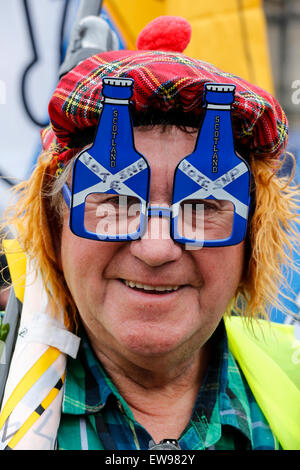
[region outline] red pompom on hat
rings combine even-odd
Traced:
[[[160,16],[152,21],[142,30],[138,36],[136,45],[138,50],[153,50],[160,51],[177,52],[181,53],[185,50],[189,43],[191,38],[191,25],[187,20],[181,17],[173,16]]]

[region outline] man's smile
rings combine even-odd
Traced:
[[[172,286],[172,285],[165,286],[163,285],[155,285],[157,286],[142,283],[130,280],[122,279],[122,282],[128,287],[142,291],[145,291],[145,293],[158,293],[156,294],[168,293],[173,292],[178,290],[181,286],[177,285]]]

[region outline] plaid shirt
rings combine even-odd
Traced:
[[[190,421],[180,436],[179,443],[182,450],[272,450],[281,448],[267,422],[232,355],[228,350],[227,338],[223,322],[221,323],[212,337],[215,343],[214,354],[196,400]],[[64,393],[61,422],[58,433],[57,444],[58,449],[77,450],[147,450],[152,436],[135,419],[131,410],[116,388],[95,356],[84,333],[77,359],[69,359]]]

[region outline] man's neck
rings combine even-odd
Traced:
[[[176,364],[169,365],[162,359],[153,358],[150,370],[116,358],[102,350],[95,350],[97,356],[111,378],[120,393],[131,409],[136,420],[143,425],[157,442],[164,438],[178,438],[190,419],[195,401],[209,362],[209,344],[194,353],[189,359]],[[157,361],[156,367],[153,365]]]

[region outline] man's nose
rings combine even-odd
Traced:
[[[147,229],[142,238],[132,242],[130,248],[132,255],[139,259],[149,266],[156,267],[179,259],[182,255],[182,246],[173,242],[170,235],[170,217],[161,216],[156,212],[152,211],[151,216],[148,221]]]

